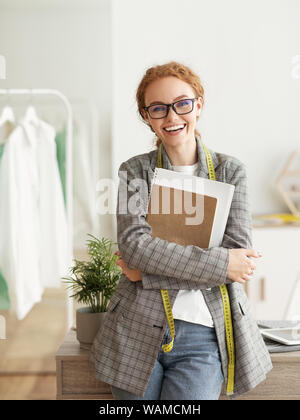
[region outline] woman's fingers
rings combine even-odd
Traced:
[[[117,258],[116,263],[118,266],[122,266],[123,262],[124,263],[119,251],[117,251],[113,254],[119,256],[119,258]]]
[[[248,275],[252,275],[254,272],[256,268],[256,266],[252,264],[249,264],[245,270],[245,273],[244,274]]]
[[[229,261],[227,273],[227,277],[231,279],[232,281],[236,281],[241,283],[245,283],[247,281],[251,280],[253,275],[256,268],[256,264],[254,262],[251,257],[258,258],[262,256],[261,253],[253,249],[247,249],[240,248],[236,249],[229,249]]]
[[[262,257],[262,256],[261,252],[257,251],[253,249],[245,249],[244,252],[245,250],[245,255],[249,257],[253,257],[257,258]]]
[[[117,259],[116,261],[116,264],[122,268],[125,268],[126,266],[125,261],[124,263],[123,259],[119,258],[121,259]]]
[[[120,258],[116,260],[116,264],[122,269],[122,271],[130,281],[135,282],[139,281],[142,279],[142,275],[140,271],[141,270],[133,269],[129,269],[127,265],[122,258]]]
[[[248,281],[252,280],[252,277],[247,275],[243,275],[242,277],[238,277],[235,281],[234,279],[235,282],[240,282],[238,283],[244,284]]]
[[[252,275],[246,274],[242,276],[242,279],[245,281],[249,281],[253,279]]]

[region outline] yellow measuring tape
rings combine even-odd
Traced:
[[[233,394],[234,386],[235,361],[234,340],[229,296],[226,285],[224,284],[219,286],[223,304],[226,337],[228,356],[228,370],[227,393],[229,395]],[[162,350],[166,353],[172,350],[175,336],[175,329],[173,316],[169,298],[168,290],[161,289],[161,293],[165,311],[168,322],[171,335],[171,342],[167,344],[162,345]],[[216,180],[214,168],[211,155],[206,146],[202,143],[205,151],[208,169],[209,171],[209,178],[212,180]],[[162,143],[160,143],[158,151],[158,167],[162,169],[162,160],[161,151]]]

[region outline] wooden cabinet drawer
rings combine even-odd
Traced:
[[[75,332],[71,330],[62,344],[56,355],[57,394],[57,399],[82,399],[113,400],[110,385],[99,380],[95,376],[89,365],[89,350],[80,348],[79,344],[76,338]]]
[[[83,393],[94,394],[111,393],[110,386],[107,384],[96,379],[92,371],[91,372],[87,361],[62,361],[62,393]]]

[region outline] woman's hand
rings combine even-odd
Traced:
[[[130,281],[134,282],[141,281],[142,279],[142,274],[140,270],[136,269],[129,269],[128,267],[120,255],[120,253],[119,252],[115,252],[115,255],[117,255],[120,257],[116,260],[116,264],[121,268],[123,272]]]
[[[239,249],[229,249],[229,261],[227,273],[227,277],[233,281],[241,283],[245,283],[245,282],[250,280],[253,273],[256,268],[256,264],[248,257],[253,257],[258,258],[263,255],[252,249],[245,249],[241,248]]]

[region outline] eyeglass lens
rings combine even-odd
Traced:
[[[185,100],[178,101],[173,104],[174,106],[175,112],[180,115],[190,113],[193,109],[193,100],[191,99],[183,99]],[[148,108],[150,116],[153,118],[163,118],[167,116],[168,112],[169,106],[164,104],[156,104],[158,105],[153,105]]]

